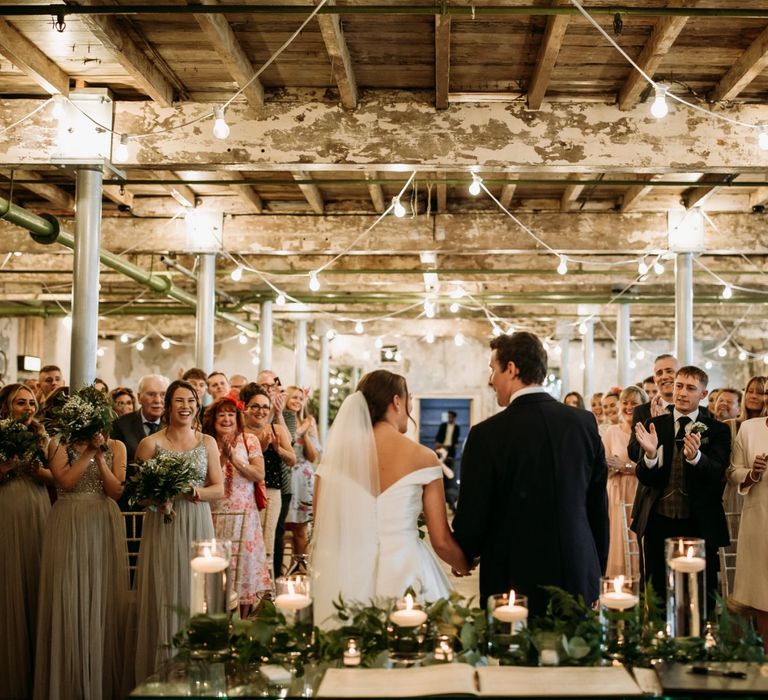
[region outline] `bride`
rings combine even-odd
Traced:
[[[417,521],[423,511],[433,550],[458,573],[467,573],[469,566],[447,523],[441,464],[433,451],[404,436],[410,416],[410,401],[405,378],[385,370],[377,370],[364,376],[353,394],[343,402],[329,435],[328,443],[316,475],[312,570],[315,624],[327,628],[334,611],[333,602],[341,595],[345,601],[367,602],[376,597],[400,597],[410,585],[421,600],[433,601],[450,593],[451,587],[439,563],[419,537]]]

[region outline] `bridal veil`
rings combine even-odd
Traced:
[[[366,602],[373,597],[377,572],[378,538],[377,501],[380,491],[377,457],[368,405],[361,391],[357,391],[344,400],[332,425],[322,459],[316,473],[319,478],[318,499],[315,504],[316,515],[313,529],[311,564],[315,624],[321,627],[333,627],[334,602],[341,595],[344,600]]]

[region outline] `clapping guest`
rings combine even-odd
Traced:
[[[565,395],[563,402],[565,405],[581,409],[585,409],[585,403],[583,398],[580,393],[573,391]]]
[[[619,410],[620,392],[613,389],[610,392],[603,395],[601,400],[601,404],[603,416],[603,423],[606,427],[619,424]]]
[[[648,400],[644,391],[636,386],[630,386],[622,391],[619,398],[619,423],[608,427],[602,435],[608,469],[608,480],[607,485],[610,528],[610,541],[606,576],[628,575],[632,572],[626,570],[623,518],[623,504],[633,504],[638,484],[635,472],[635,463],[630,460],[627,451],[632,425],[632,417],[634,409]],[[634,540],[634,533],[629,533]]]
[[[50,511],[50,502],[43,480],[52,480],[48,470],[42,468],[42,462],[33,463],[31,455],[29,460],[10,459],[0,464],[0,585],[0,697],[25,698],[32,695],[33,670],[42,542],[45,523]],[[0,419],[13,418],[26,424],[29,431],[40,439],[41,457],[46,438],[43,428],[34,418],[38,408],[33,390],[21,384],[9,384],[0,391]]]
[[[209,393],[213,400],[226,396],[230,393],[231,389],[227,376],[223,372],[217,371],[213,371],[208,375],[207,382],[207,388]]]
[[[603,422],[603,411],[601,401],[603,395],[602,392],[597,392],[592,395],[591,402],[591,411],[595,417],[597,422],[598,426]]]
[[[118,387],[110,393],[116,415],[120,417],[136,411],[136,400],[132,389],[125,387]]]
[[[224,497],[212,503],[214,528],[217,539],[231,540],[234,544],[232,556],[236,563],[239,586],[238,595],[241,616],[243,620],[265,592],[271,590],[272,584],[267,560],[263,534],[255,499],[255,485],[264,479],[264,459],[258,438],[244,432],[243,416],[233,399],[225,397],[216,400],[206,410],[203,425],[203,432],[214,437],[218,446],[224,481]]]
[[[302,555],[306,553],[308,540],[307,532],[308,524],[312,517],[312,506],[314,487],[314,463],[318,457],[319,438],[314,418],[306,412],[306,398],[302,389],[296,386],[290,386],[287,390],[286,410],[295,414],[296,420],[295,442],[293,446],[297,461],[292,471],[292,493],[290,505],[286,519],[287,529],[293,533],[293,555]]]
[[[739,416],[742,397],[742,392],[734,388],[722,388],[715,403],[714,414],[717,419],[722,422],[735,419]]]
[[[768,482],[764,479],[768,458],[768,422],[764,416],[743,422],[736,439],[731,456],[731,461],[728,471],[728,479],[744,502],[738,537],[735,583],[733,597],[738,603],[754,608],[757,612],[757,624],[767,653],[768,651],[768,549],[768,541],[765,535],[768,524]]]

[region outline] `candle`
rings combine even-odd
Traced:
[[[450,639],[447,635],[443,635],[438,638],[434,653],[434,659],[437,660],[451,662],[453,661],[454,653]]]
[[[600,602],[604,607],[615,610],[626,610],[638,604],[640,598],[631,593],[623,591],[625,577],[621,575],[613,580],[614,591],[605,592],[600,597]]]
[[[510,589],[508,604],[499,606],[493,610],[492,614],[494,618],[502,622],[511,623],[527,620],[528,616],[528,609],[523,606],[515,604],[515,591]]]
[[[311,598],[307,595],[300,593],[296,593],[292,581],[287,581],[288,592],[278,595],[274,601],[276,606],[283,610],[288,610],[297,611],[306,608],[311,604]]]
[[[192,570],[199,573],[209,574],[218,573],[225,570],[229,564],[225,557],[211,555],[210,549],[207,546],[203,551],[203,555],[195,557],[190,562]]]
[[[424,623],[427,619],[427,614],[423,611],[419,609],[414,609],[414,601],[412,595],[408,594],[405,598],[405,608],[393,611],[390,615],[390,621],[395,624],[402,627],[416,627]]]
[[[675,571],[683,573],[696,573],[705,570],[706,562],[703,557],[693,556],[694,547],[689,547],[686,556],[675,557],[669,560],[669,566]]]
[[[559,655],[556,649],[542,649],[540,653],[540,665],[545,666],[557,666],[559,663]]]
[[[349,667],[359,666],[361,663],[361,653],[357,646],[356,640],[352,639],[348,639],[348,646],[343,655],[343,665]]]

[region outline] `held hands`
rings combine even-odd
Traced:
[[[692,433],[685,435],[683,443],[683,454],[685,459],[689,462],[695,459],[697,454],[698,454],[701,443],[701,437],[699,433]]]
[[[645,426],[641,423],[637,423],[635,427],[635,436],[639,445],[649,460],[655,459],[657,455],[658,445],[658,437],[654,424],[650,424],[650,430],[646,430]]]
[[[660,394],[657,394],[650,402],[650,407],[651,417],[657,417],[666,413],[667,413],[665,402]]]

